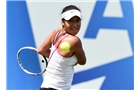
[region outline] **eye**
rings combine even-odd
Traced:
[[[69,21],[68,19],[68,22],[72,22],[71,18]]]
[[[81,19],[77,19],[76,22],[81,22]]]

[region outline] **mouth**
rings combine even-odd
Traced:
[[[78,31],[80,29],[76,28],[71,28],[70,30],[74,31]]]

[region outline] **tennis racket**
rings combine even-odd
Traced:
[[[38,53],[36,48],[28,46],[24,47],[23,47],[18,50],[17,55],[17,59],[18,63],[22,70],[28,74],[35,76],[43,74],[46,70],[47,65],[48,63],[46,57],[43,56],[39,54]]]

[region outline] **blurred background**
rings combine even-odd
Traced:
[[[87,89],[94,90],[134,90],[134,9],[133,2],[130,0],[125,1],[119,0],[106,0],[102,1],[98,0],[80,1],[81,0],[61,1],[57,1],[53,0],[49,1],[41,0],[42,1],[37,0],[15,1],[11,1],[7,0],[6,3],[6,17],[7,21],[6,26],[6,90],[37,90],[39,89],[43,79],[43,75],[34,77],[27,74],[22,71],[17,62],[16,54],[19,48],[26,46],[32,46],[38,48],[40,45],[50,33],[53,30],[61,25],[61,12],[64,7],[71,4],[78,6],[81,9],[83,18],[82,22],[82,26],[80,31],[77,36],[79,36],[82,41],[83,47],[85,51],[87,57],[87,61],[86,65],[82,66],[79,65],[75,67],[75,73],[72,85],[72,90],[89,90]]]

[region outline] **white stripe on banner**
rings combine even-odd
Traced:
[[[6,4],[5,0],[1,0],[0,3],[0,45],[1,49],[0,56],[1,61],[0,62],[0,70],[1,68],[0,77],[0,83],[3,85],[0,85],[1,87],[0,88],[3,88],[1,89],[6,90]]]
[[[100,77],[99,77],[93,80],[92,80],[85,82],[75,85],[73,85],[72,90],[76,90],[77,89],[78,90],[80,86],[81,89],[79,90],[90,90],[92,89],[93,90],[99,90],[103,83],[106,77],[104,76]],[[90,88],[88,87],[92,88],[90,89],[88,89]],[[88,78],[88,75],[87,76]]]
[[[121,17],[119,18],[123,17],[122,8],[121,10],[120,0],[115,0],[111,1],[113,0],[108,0],[106,8],[103,15],[105,17]]]

